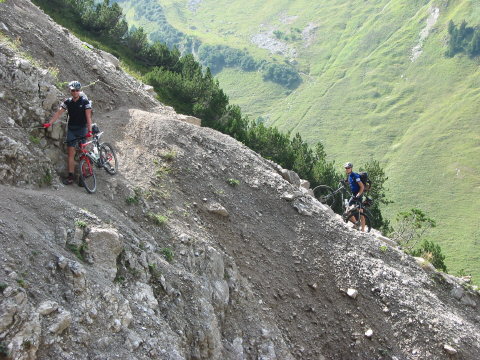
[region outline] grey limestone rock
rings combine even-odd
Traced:
[[[123,241],[116,229],[112,228],[104,228],[93,226],[90,230],[85,241],[88,246],[88,252],[92,259],[95,266],[103,270],[106,275],[107,273],[111,280],[114,280],[117,272],[116,259],[123,249]]]
[[[222,217],[228,217],[229,215],[228,211],[220,204],[216,202],[212,202],[208,204],[207,205],[207,210],[212,213],[215,214],[216,214]]]

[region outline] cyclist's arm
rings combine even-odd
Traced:
[[[92,109],[86,109],[85,112],[87,123],[87,131],[90,132],[92,131],[92,119],[91,117],[92,113]]]
[[[357,180],[357,182],[360,188],[358,193],[357,193],[356,197],[358,197],[362,196],[362,195],[364,191],[365,187],[363,183],[360,179],[359,177]]]
[[[52,116],[52,117],[49,122],[49,124],[52,124],[57,121],[62,114],[67,110],[62,107]]]

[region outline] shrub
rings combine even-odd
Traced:
[[[134,196],[130,196],[125,199],[126,203],[129,205],[137,204],[139,203],[139,199],[135,194]]]
[[[83,220],[75,220],[75,226],[79,227],[80,228],[85,228],[87,227],[87,223]]]
[[[168,262],[172,262],[173,261],[174,253],[170,248],[166,247],[161,250],[162,255],[163,254],[165,258]]]
[[[82,261],[85,261],[84,254],[87,250],[88,249],[88,245],[85,243],[83,243],[79,246],[76,245],[71,243],[68,243],[67,246],[68,249],[75,254],[78,259]]]
[[[33,135],[30,135],[29,138],[30,142],[32,142],[32,143],[37,145],[40,144],[41,139]]]
[[[448,41],[448,48],[445,54],[448,57],[452,57],[459,53],[465,53],[471,57],[474,57],[480,55],[480,29],[473,27],[468,26],[465,20],[457,27],[452,20],[450,21],[448,27],[449,38]]]
[[[236,179],[230,178],[228,180],[227,178],[227,183],[232,186],[236,186],[240,184],[240,181]]]
[[[418,256],[422,257],[433,265],[437,269],[447,272],[447,268],[444,262],[445,258],[443,254],[440,246],[432,241],[424,240],[419,248],[411,251],[410,254],[414,256]]]
[[[296,88],[301,81],[301,77],[293,67],[285,65],[273,64],[268,64],[263,69],[263,79],[272,81],[288,88]]]
[[[201,45],[198,52],[199,61],[205,66],[209,67],[213,73],[221,71],[225,67],[238,67],[245,71],[252,71],[258,69],[258,64],[248,53],[248,52],[222,45],[217,45],[213,46],[207,45]]]
[[[171,161],[176,158],[177,154],[175,150],[171,150],[169,151],[163,152],[161,155],[161,157],[167,161]]]
[[[4,283],[0,283],[0,293],[4,293],[3,292],[8,286],[8,284]]]
[[[117,274],[114,280],[114,283],[118,283],[120,284],[124,283],[126,279],[125,278],[123,275],[119,275]]]
[[[162,274],[160,270],[158,269],[156,264],[148,264],[148,268],[150,273],[154,279],[160,279],[160,278]],[[173,253],[169,255],[171,255],[171,259],[173,259]],[[166,260],[169,261],[171,260]]]
[[[50,170],[48,169],[45,170],[45,175],[43,176],[41,180],[42,184],[49,185],[53,184],[52,183],[53,178]]]
[[[156,177],[160,179],[164,177],[172,171],[172,169],[170,166],[166,165],[162,165],[158,167],[157,168],[155,172]]]
[[[413,208],[410,211],[398,213],[396,219],[396,225],[393,229],[392,237],[404,250],[409,251],[413,250],[425,234],[432,228],[436,227],[436,222],[419,209]]]
[[[371,160],[365,164],[365,166],[360,168],[360,171],[366,171],[368,174],[373,186],[368,192],[368,196],[374,200],[373,204],[369,209],[372,216],[371,220],[373,228],[381,230],[383,234],[387,234],[391,232],[390,221],[383,218],[380,208],[381,205],[387,205],[393,202],[387,198],[386,192],[389,190],[384,187],[384,185],[388,179],[384,171],[381,167],[379,162],[375,160]]]
[[[166,225],[168,221],[168,217],[160,214],[150,213],[147,215],[153,220],[156,225],[162,226]]]
[[[128,205],[138,204],[140,201],[142,196],[142,192],[141,188],[138,188],[138,187],[134,189],[134,194],[130,196],[128,196],[125,200]]]
[[[3,358],[8,358],[9,356],[8,348],[6,343],[4,341],[0,341],[0,357]],[[3,0],[0,0],[0,4],[2,1]]]

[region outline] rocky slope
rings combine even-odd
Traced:
[[[375,235],[361,234],[345,226],[301,187],[299,179],[257,155],[233,139],[214,131],[177,120],[182,117],[154,100],[141,84],[126,75],[107,57],[85,47],[26,0],[8,0],[0,5],[0,26],[3,35],[0,47],[0,249],[0,358],[23,359],[422,359],[475,359],[480,351],[480,297],[457,279],[422,266]],[[91,196],[78,186],[64,187],[57,182],[64,164],[61,124],[46,134],[37,128],[52,112],[63,95],[55,83],[75,78],[94,85],[85,90],[95,105],[94,118],[118,151],[121,172],[113,177],[99,172],[98,192]]]

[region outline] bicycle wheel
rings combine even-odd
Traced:
[[[116,174],[118,167],[118,163],[115,151],[111,145],[107,143],[102,143],[99,147],[100,158],[99,162],[100,161],[102,165],[108,173],[112,175]]]
[[[365,213],[360,213],[358,209],[355,209],[348,212],[348,213],[343,216],[344,221],[347,222],[352,220],[349,220],[353,217],[355,218],[355,222],[353,222],[353,225],[355,229],[360,231],[361,229],[361,221],[359,215],[365,219],[365,232],[368,232],[367,233],[371,231],[371,220],[369,216]]]
[[[80,160],[79,166],[80,172],[79,170],[80,178],[86,190],[90,193],[94,193],[96,190],[96,177],[93,168],[92,164],[89,160],[83,159]]]
[[[368,214],[363,214],[363,215],[365,218],[365,232],[367,232],[367,233],[371,231],[371,221],[370,216],[366,215]]]
[[[326,204],[330,207],[334,202],[335,195],[334,197],[333,190],[329,186],[323,185],[319,185],[313,189],[314,195],[322,204]]]

